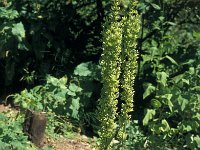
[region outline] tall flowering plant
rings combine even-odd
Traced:
[[[103,52],[101,57],[100,64],[102,68],[102,79],[103,87],[101,93],[101,98],[99,102],[100,109],[99,110],[99,116],[101,124],[100,135],[100,149],[112,149],[112,141],[116,136],[120,142],[120,147],[123,147],[124,143],[126,139],[126,126],[130,121],[130,112],[133,111],[133,99],[134,91],[133,86],[137,68],[137,57],[138,53],[136,49],[137,41],[137,37],[140,27],[140,17],[138,13],[135,9],[137,2],[131,1],[129,5],[129,10],[125,11],[125,15],[120,19],[120,13],[124,10],[121,10],[120,6],[123,2],[123,0],[114,0],[111,10],[110,16],[107,17],[104,25],[103,38]],[[121,100],[121,109],[119,112],[117,111],[118,107],[117,106],[119,99]],[[118,128],[117,137],[116,135],[116,131]]]

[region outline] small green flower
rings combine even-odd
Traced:
[[[118,0],[114,0],[111,13],[107,18],[104,25],[103,38],[103,51],[100,62],[102,69],[102,79],[103,87],[101,93],[101,99],[99,103],[100,107],[99,112],[99,120],[101,121],[100,138],[100,149],[104,150],[108,149],[112,149],[112,142],[115,137],[117,124],[115,120],[119,120],[119,128],[118,137],[121,143],[123,143],[126,139],[125,127],[130,121],[130,117],[129,113],[133,110],[133,99],[134,91],[133,87],[134,81],[136,75],[137,63],[137,52],[136,48],[137,42],[137,37],[140,27],[140,17],[135,9],[130,9],[120,21],[119,18],[121,11],[119,7],[122,1]],[[122,101],[122,108],[119,114],[117,112],[117,106],[119,98],[119,88],[123,89],[120,97]],[[137,2],[130,2],[130,8],[135,8]],[[123,147],[123,144],[119,145]]]

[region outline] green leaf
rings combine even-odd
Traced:
[[[191,89],[191,90],[195,91],[200,92],[200,86],[196,86]]]
[[[170,127],[167,121],[168,120],[163,119],[161,123],[162,123],[162,127],[159,129],[164,132],[166,131],[169,131],[170,129]]]
[[[160,16],[159,19],[160,20],[162,21],[166,18],[164,16]]]
[[[192,131],[192,127],[190,125],[186,125],[185,127],[184,125],[183,131],[189,132]]]
[[[25,39],[25,32],[23,24],[20,22],[21,23],[13,24],[12,33],[13,35],[17,37],[18,41],[20,41],[21,42],[24,37]]]
[[[164,103],[168,106],[171,112],[172,112],[173,106],[173,102],[172,104],[171,99],[173,95],[171,94],[164,94],[166,95],[162,95],[161,98],[165,99]]]
[[[160,10],[161,9],[159,5],[152,3],[151,2],[152,7],[156,9],[156,10]]]
[[[47,79],[47,84],[52,84],[53,86],[57,86],[59,82],[60,81],[56,78],[52,76],[48,75],[47,74],[46,81]]]
[[[22,107],[26,109],[27,107],[28,109],[28,106],[26,102],[22,102]]]
[[[198,135],[194,137],[194,141],[196,142],[198,148],[200,148],[200,137]]]
[[[192,75],[195,74],[195,68],[194,67],[190,67],[188,72],[190,72],[188,73]]]
[[[147,83],[144,85],[146,88],[146,89],[143,95],[143,99],[144,99],[154,92],[156,89],[151,83]]]
[[[177,99],[179,104],[181,108],[181,111],[185,111],[184,110],[186,106],[189,102],[188,100],[184,98],[180,95],[179,96]]]
[[[81,92],[82,90],[82,88],[81,88],[75,84],[73,83],[72,82],[69,86],[69,90],[73,92]]]
[[[146,114],[143,120],[143,124],[144,126],[149,124],[148,123],[153,117],[154,115],[155,117],[156,111],[153,109],[147,109],[146,112]]]
[[[189,84],[189,80],[183,78],[182,81],[182,82],[187,84],[188,86]]]
[[[67,84],[67,76],[63,76],[63,77],[59,79],[60,83],[63,85]]]
[[[157,77],[157,82],[163,85],[164,86],[168,85],[167,84],[167,82],[168,74],[167,74],[164,72],[158,72],[156,73]]]
[[[67,94],[71,96],[76,96],[76,93],[67,89]]]
[[[20,150],[24,149],[24,145],[19,141],[13,141],[10,143],[15,150]]]
[[[183,80],[184,74],[180,74],[180,75],[173,77],[173,81],[176,83],[180,82],[181,80],[182,78]]]
[[[169,98],[167,102],[167,103],[170,110],[172,113],[173,108],[173,104]]]
[[[160,108],[161,106],[161,105],[160,101],[156,99],[152,99],[151,101],[151,105],[156,109],[156,108]]]
[[[89,66],[91,63],[92,62],[88,62],[86,63],[82,63],[75,68],[74,73],[75,75],[84,76],[90,76],[92,72],[89,70]]]
[[[4,114],[0,113],[0,121],[2,121],[3,119],[3,121],[7,119],[8,119]]]
[[[0,140],[0,149],[3,150],[9,149],[8,146],[9,145],[5,143]]]
[[[12,20],[13,19],[17,18],[19,15],[17,11],[15,10],[9,9],[3,8],[5,7],[0,7],[0,18],[4,18]]]
[[[176,24],[176,23],[168,21],[166,23],[170,25],[175,26]]]
[[[178,63],[171,57],[167,55],[164,57],[166,58],[173,64],[177,66],[178,66]]]
[[[79,104],[80,98],[75,98],[77,99],[72,99],[72,102],[70,108],[72,111],[71,116],[74,118],[78,119],[78,111],[80,107],[80,102]]]
[[[200,39],[200,32],[193,32],[193,36],[196,38]]]
[[[42,86],[35,86],[33,89],[34,93],[40,92],[40,91],[42,88]],[[26,92],[27,92],[27,91],[26,90]]]

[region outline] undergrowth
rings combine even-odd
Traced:
[[[37,150],[35,146],[29,141],[27,136],[25,136],[22,130],[22,124],[24,119],[23,116],[18,113],[17,115],[12,113],[13,112],[9,112],[5,113],[0,113],[0,149],[3,150],[28,150],[26,149],[33,150]]]
[[[28,137],[24,135],[22,131],[22,127],[24,119],[24,112],[28,109],[38,112],[45,112],[47,119],[46,135],[52,139],[56,139],[62,136],[66,138],[72,138],[76,135],[73,133],[86,133],[84,128],[93,123],[95,123],[95,113],[94,108],[92,109],[90,108],[91,102],[94,97],[91,95],[96,91],[93,84],[94,80],[99,81],[98,70],[99,70],[98,66],[90,62],[86,62],[79,65],[75,68],[73,75],[69,77],[65,76],[61,78],[57,78],[49,75],[46,78],[46,83],[43,85],[39,85],[34,87],[30,89],[25,89],[19,93],[11,95],[14,100],[14,104],[20,106],[21,112],[16,116],[11,117],[7,117],[1,113],[1,120],[0,130],[2,133],[0,143],[5,147],[0,147],[0,149],[32,149],[36,148],[28,141]],[[98,126],[94,124],[94,128]],[[82,91],[86,91],[83,94]],[[87,112],[84,111],[87,109]],[[95,105],[95,103],[92,104]]]

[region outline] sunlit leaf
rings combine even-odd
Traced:
[[[154,92],[156,89],[151,83],[148,83],[145,85],[146,89],[143,95],[143,99],[144,99]]]
[[[159,72],[155,73],[157,74],[157,80],[158,78],[157,82],[160,83],[164,86],[168,85],[167,84],[167,82],[168,74],[165,72]]]
[[[86,62],[88,63],[82,63],[75,68],[74,73],[76,75],[82,76],[86,76],[91,75],[92,72],[88,69],[90,68],[88,68],[91,62]]]
[[[189,102],[188,100],[179,95],[179,97],[177,99],[179,104],[181,108],[181,111],[185,111],[184,110],[186,106]]]
[[[196,86],[191,89],[191,90],[200,92],[200,86]]]
[[[0,7],[0,18],[4,18],[12,20],[13,19],[18,17],[19,15],[17,11],[15,10],[9,9],[3,8],[5,7]]]
[[[173,64],[178,66],[178,64],[173,58],[168,55],[164,57],[166,58]]]
[[[189,80],[185,79],[182,79],[182,82],[187,84],[188,86],[189,84]]]
[[[194,141],[196,142],[198,148],[200,148],[200,137],[198,135],[194,137]]]
[[[69,86],[69,90],[71,90],[73,92],[81,92],[82,90],[82,88],[73,83],[72,82]]]
[[[153,7],[154,8],[157,10],[160,10],[161,9],[159,5],[152,3],[151,4]]]
[[[78,111],[80,107],[80,102],[79,104],[80,98],[75,98],[77,99],[72,99],[72,104],[71,102],[70,108],[72,111],[71,117],[72,116],[74,118],[78,118]]]
[[[164,101],[165,103],[169,108],[172,113],[173,107],[174,106],[172,102],[171,103],[172,94],[164,94],[166,95],[162,95],[161,98],[162,98],[166,101]]]
[[[156,111],[153,109],[147,109],[146,112],[145,116],[143,120],[143,125],[148,125],[148,123],[153,117],[154,115],[155,117]]]
[[[21,42],[24,37],[25,39],[25,30],[23,24],[20,22],[21,23],[13,24],[12,33],[15,37],[16,35],[16,38],[19,39],[17,40]]]
[[[163,119],[161,123],[162,124],[162,128],[161,126],[160,130],[165,131],[169,131],[170,129],[170,127],[167,121],[168,120]]]

